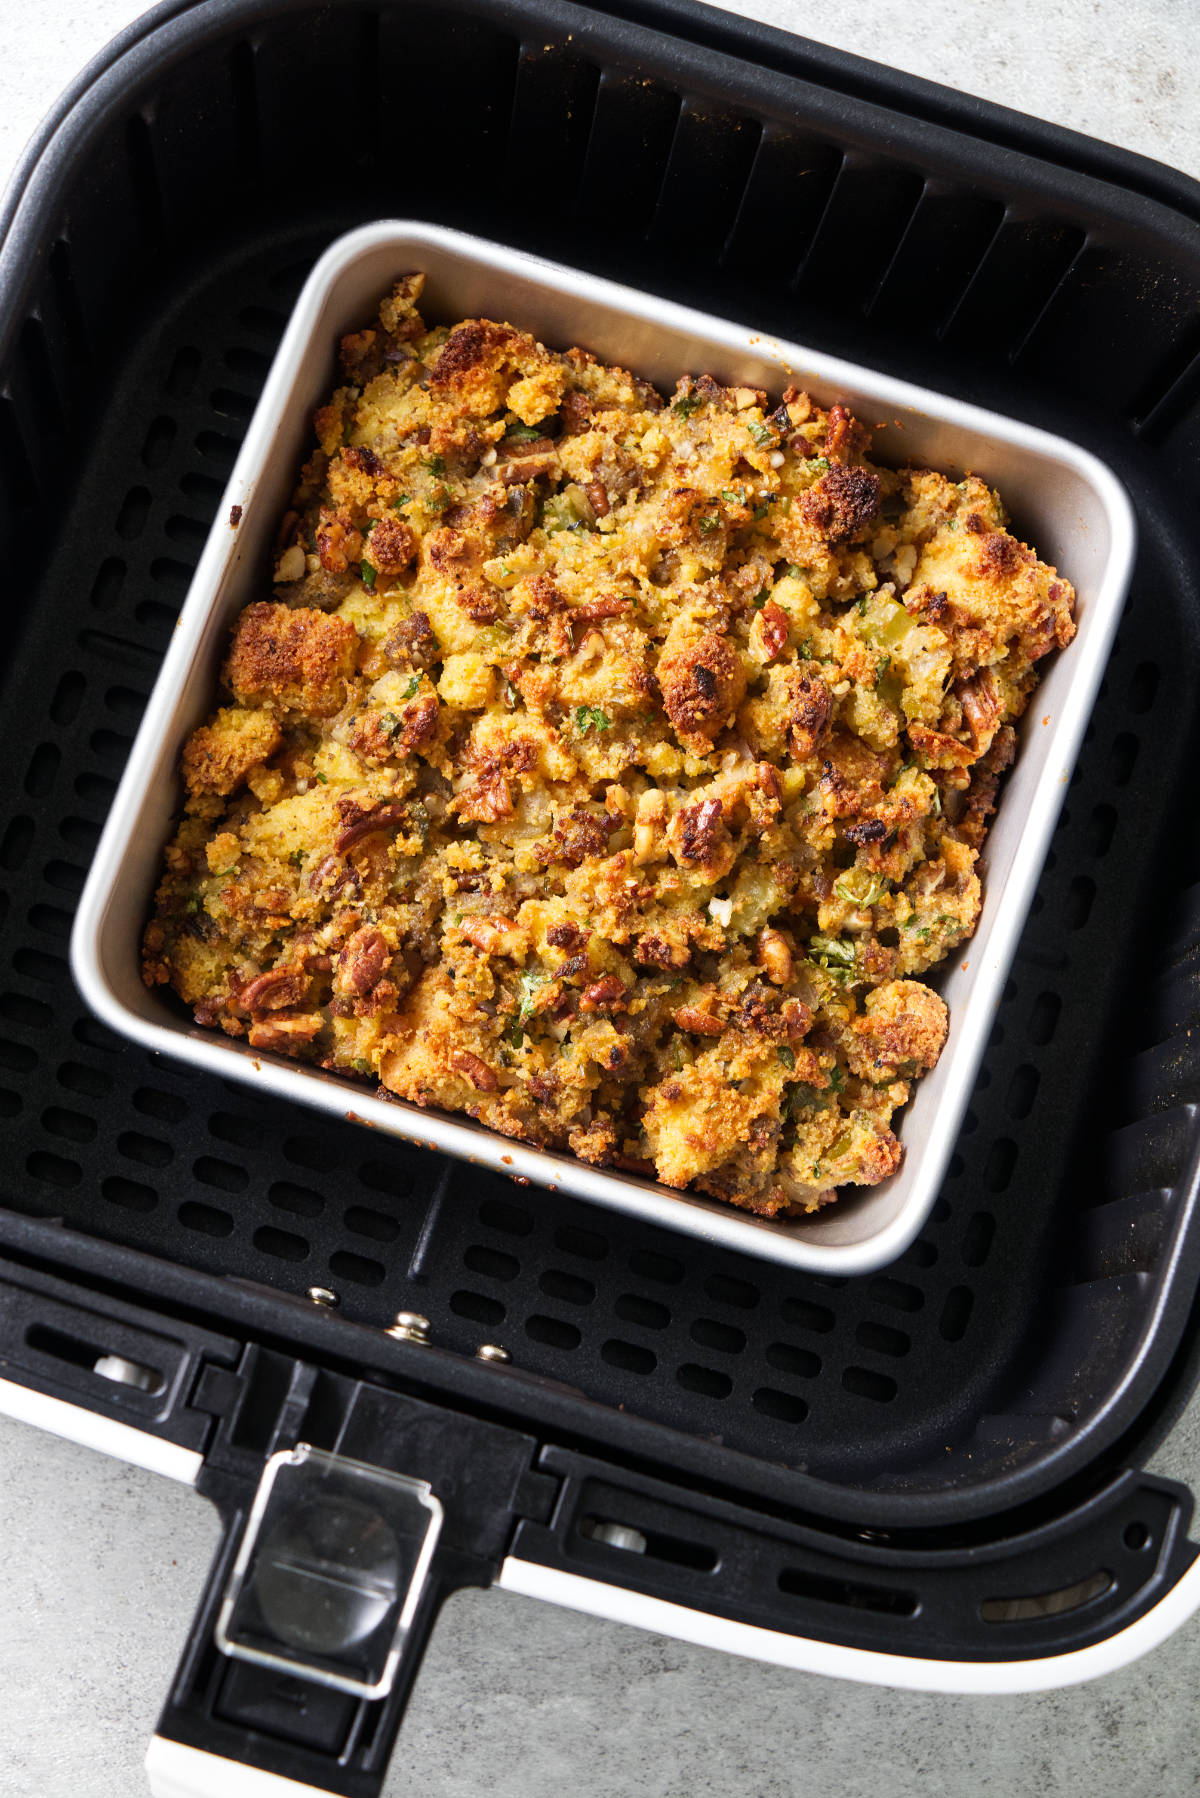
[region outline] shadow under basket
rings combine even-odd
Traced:
[[[1138,1470],[1195,1379],[1187,1343],[1200,1266],[1195,1174],[1200,1138],[1200,866],[1188,802],[1200,665],[1200,531],[1191,495],[1200,447],[1200,187],[1143,160],[680,0],[610,12],[513,0],[358,8],[209,0],[152,12],[103,55],[35,142],[8,198],[0,256],[0,545],[7,576],[0,853],[0,1114],[7,1122],[0,1237],[0,1388],[66,1402],[180,1457],[228,1518],[227,1540],[159,1734],[169,1751],[197,1748],[337,1792],[376,1793],[436,1600],[457,1585],[495,1581],[716,1641],[655,1604],[708,1620],[725,1645],[874,1678],[918,1658],[971,1688],[1134,1633],[1192,1566],[1190,1493]],[[836,1280],[769,1265],[301,1111],[126,1046],[84,1011],[66,967],[72,912],[144,704],[292,301],[319,252],[343,230],[388,215],[461,227],[958,396],[1063,435],[1104,459],[1133,496],[1141,543],[1130,599],[942,1193],[921,1236],[885,1273]],[[364,1699],[317,1682],[307,1724],[254,1680],[278,1677],[216,1648],[213,1632],[232,1553],[268,1457],[299,1442],[430,1483],[446,1514],[391,1693]],[[400,1311],[429,1324],[386,1334]]]

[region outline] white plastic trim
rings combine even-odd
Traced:
[[[329,1798],[324,1789],[293,1781],[156,1735],[152,1738],[145,1762],[151,1798]]]
[[[711,1615],[576,1575],[511,1558],[504,1562],[497,1584],[503,1589],[715,1649],[803,1671],[900,1689],[963,1694],[1013,1694],[1047,1690],[1078,1684],[1124,1667],[1163,1642],[1200,1608],[1200,1561],[1147,1613],[1105,1641],[1058,1656],[1000,1663],[951,1662],[891,1655],[800,1638]]]
[[[0,1412],[22,1422],[28,1423],[74,1442],[189,1485],[194,1485],[204,1460],[199,1453],[152,1436],[131,1425],[104,1417],[52,1396],[0,1379]]]

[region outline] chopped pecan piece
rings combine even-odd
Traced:
[[[366,836],[381,830],[397,828],[408,821],[408,813],[403,801],[382,801],[365,808],[355,799],[347,798],[338,801],[338,810],[344,824],[335,840],[334,850],[339,856]]]
[[[626,1010],[629,1006],[626,989],[619,976],[609,972],[584,990],[580,1000],[580,1010],[584,1012],[598,1012],[609,1013]]]
[[[265,1019],[255,1019],[250,1025],[248,1039],[251,1047],[286,1054],[294,1054],[308,1046],[324,1026],[325,1020],[321,1013],[277,1013]]]
[[[479,1091],[486,1092],[495,1091],[498,1086],[498,1080],[494,1071],[478,1056],[469,1051],[461,1050],[453,1053],[450,1058],[452,1067],[466,1078]]]
[[[773,600],[768,600],[757,616],[757,628],[764,656],[769,662],[781,654],[787,643],[789,631],[789,622],[786,612]]]
[[[674,1021],[679,1029],[688,1033],[718,1036],[724,1033],[724,1023],[710,1013],[694,1006],[679,1007],[673,1014]]]

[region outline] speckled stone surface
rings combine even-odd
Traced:
[[[1200,1674],[1200,1622],[1193,1622],[1137,1665],[1086,1686],[1033,1697],[974,1699],[899,1693],[765,1667],[501,1594],[470,1594],[451,1601],[429,1652],[388,1781],[388,1798],[419,1792],[437,1798],[693,1798],[736,1792],[750,1798],[1181,1798],[1200,1789],[1200,1733],[1192,1721]],[[213,1513],[190,1491],[0,1418],[0,1798],[135,1798],[145,1790],[141,1760],[218,1536]],[[806,8],[792,0],[757,0],[737,10],[1117,142],[1200,175],[1200,9],[1181,0],[1065,0],[1053,8],[1032,0],[858,0],[854,8]],[[141,10],[127,0],[0,0],[0,180],[6,176],[46,106],[96,49]],[[1200,1401],[1176,1425],[1155,1463],[1158,1470],[1200,1485]]]

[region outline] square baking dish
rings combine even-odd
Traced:
[[[318,261],[300,296],[230,478],[95,856],[77,914],[70,951],[75,978],[89,1005],[111,1028],[153,1050],[388,1133],[732,1249],[827,1275],[862,1274],[893,1261],[915,1238],[935,1202],[1100,682],[1129,579],[1136,544],[1132,511],[1122,485],[1098,459],[1061,438],[881,374],[459,232],[410,221],[384,221],[346,233]],[[422,311],[432,323],[479,315],[509,320],[557,348],[577,344],[669,387],[685,371],[777,390],[794,381],[827,405],[838,399],[880,428],[874,454],[884,462],[926,464],[954,477],[974,471],[1000,490],[1019,535],[1076,585],[1078,634],[1068,650],[1053,657],[1018,733],[1020,746],[980,863],[985,899],[977,932],[935,979],[951,1011],[947,1047],[900,1120],[904,1159],[897,1173],[874,1189],[855,1189],[812,1219],[773,1221],[512,1141],[464,1119],[365,1093],[359,1085],[202,1031],[139,978],[140,931],[159,873],[162,848],[183,795],[177,772],[182,742],[210,710],[230,625],[238,610],[268,589],[270,549],[310,439],[312,412],[334,385],[336,341],[370,317],[392,280],[414,267],[428,273]]]

